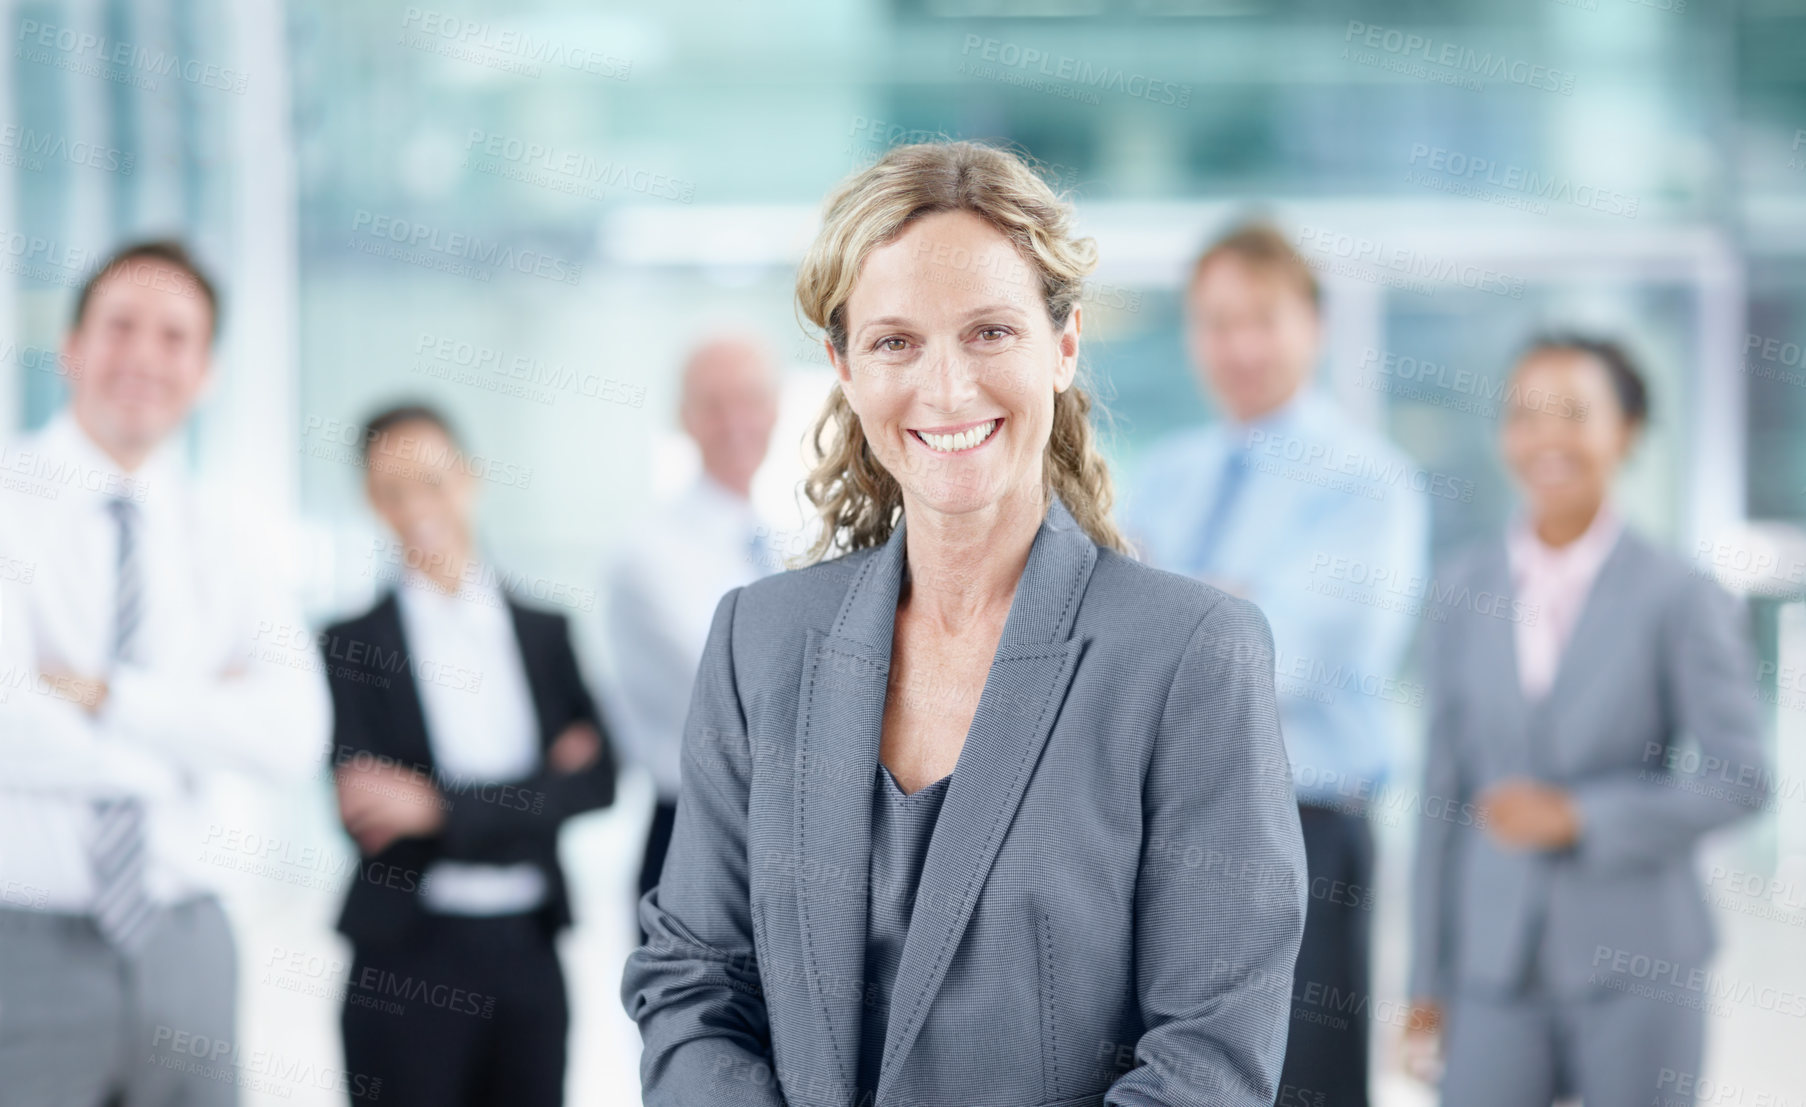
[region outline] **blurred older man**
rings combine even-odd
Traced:
[[[1418,580],[1427,573],[1428,511],[1411,463],[1385,440],[1357,425],[1311,383],[1320,352],[1319,288],[1312,271],[1277,230],[1258,224],[1239,228],[1206,249],[1195,265],[1186,298],[1189,349],[1199,381],[1226,418],[1216,424],[1183,432],[1155,447],[1143,467],[1124,520],[1153,564],[1204,579],[1256,601],[1272,625],[1281,716],[1305,841],[1311,896],[1293,984],[1293,1014],[1282,1077],[1282,1101],[1329,1107],[1367,1103],[1369,968],[1374,847],[1365,814],[1389,766],[1388,705],[1402,697],[1394,674],[1414,630],[1411,618],[1389,608],[1384,595],[1366,599],[1335,587],[1323,571],[1353,563],[1396,580]]]
[[[658,795],[637,886],[641,898],[658,882],[675,817],[681,737],[691,693],[715,607],[724,593],[780,568],[780,553],[750,501],[752,479],[766,456],[777,415],[777,374],[772,354],[760,341],[744,336],[722,336],[693,349],[684,367],[679,413],[681,427],[700,452],[701,474],[681,496],[657,509],[620,549],[606,577],[607,640],[612,669],[604,704],[625,754],[649,770]]]
[[[217,305],[212,286],[179,244],[149,243],[122,251],[101,268],[80,294],[63,351],[71,389],[70,405],[30,439],[5,447],[8,479],[0,496],[0,557],[5,625],[0,641],[8,683],[0,693],[0,889],[0,1042],[0,1099],[9,1104],[234,1104],[233,1066],[243,1058],[235,1025],[236,969],[232,936],[201,857],[210,834],[201,784],[218,769],[243,770],[276,782],[300,782],[319,769],[326,746],[327,698],[297,606],[272,577],[273,551],[251,540],[240,517],[192,484],[183,465],[182,429],[209,381]]]

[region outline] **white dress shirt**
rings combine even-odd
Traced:
[[[14,890],[2,905],[87,914],[94,893],[88,851],[95,799],[135,794],[145,802],[148,889],[154,900],[170,904],[219,887],[220,867],[203,861],[209,833],[202,783],[223,769],[247,772],[277,785],[301,782],[320,771],[328,743],[329,709],[320,660],[283,568],[286,548],[246,522],[257,515],[195,486],[184,471],[178,441],[169,442],[129,477],[63,411],[38,433],[0,446],[0,802],[0,887]],[[111,663],[120,532],[107,503],[122,496],[138,506],[137,544],[143,596],[132,665]],[[89,715],[43,674],[106,678],[109,690],[98,716]]]
[[[715,609],[724,593],[781,568],[772,533],[749,502],[704,474],[684,493],[632,529],[632,537],[618,552],[606,574],[606,643],[612,669],[602,684],[610,693],[604,698],[611,730],[625,756],[649,769],[660,798],[673,803],[678,795],[681,739],[694,681]]]
[[[401,620],[436,769],[450,780],[472,784],[517,781],[534,773],[540,764],[539,725],[510,611],[500,590],[491,583],[464,583],[456,594],[446,592],[411,571],[396,589]],[[459,915],[499,915],[527,912],[543,903],[547,889],[546,874],[532,862],[501,865],[442,860],[429,865],[423,877],[422,897],[428,910]]]

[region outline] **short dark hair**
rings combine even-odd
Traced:
[[[1309,264],[1281,231],[1274,224],[1261,220],[1242,222],[1210,244],[1194,262],[1187,285],[1188,291],[1195,286],[1209,265],[1225,256],[1233,256],[1252,268],[1278,277],[1291,284],[1308,299],[1314,309],[1321,311],[1321,287]]]
[[[210,334],[217,337],[220,320],[219,294],[214,284],[183,243],[173,239],[161,239],[132,243],[118,250],[84,283],[78,295],[70,329],[77,330],[81,327],[94,292],[105,280],[134,262],[174,268],[191,278],[208,304],[211,324]]]
[[[399,425],[416,422],[426,423],[438,429],[451,443],[454,449],[461,454],[463,449],[460,437],[452,426],[449,420],[439,409],[425,402],[407,402],[386,408],[369,417],[365,422],[361,448],[362,460],[367,464],[375,444],[381,437]]]
[[[1628,422],[1637,425],[1647,424],[1651,413],[1651,403],[1645,377],[1624,345],[1612,339],[1576,331],[1544,332],[1532,338],[1518,359],[1519,364],[1536,354],[1554,352],[1574,352],[1591,356],[1605,369],[1622,413]]]

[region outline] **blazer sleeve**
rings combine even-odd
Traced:
[[[388,752],[383,741],[381,698],[385,693],[367,679],[369,670],[363,665],[335,660],[326,644],[338,640],[365,641],[369,635],[356,623],[331,625],[321,637],[321,658],[329,693],[332,712],[332,765],[336,768],[349,762],[359,755],[386,756]]]
[[[389,688],[372,681],[373,670],[369,664],[334,659],[328,643],[343,641],[365,643],[372,639],[368,627],[359,621],[329,626],[320,639],[332,710],[332,749],[329,768],[335,772],[366,758],[414,769],[423,768],[396,758],[385,738],[389,732],[384,697],[392,694]],[[404,839],[386,846],[384,853],[395,850],[403,844]],[[379,854],[368,854],[353,840],[352,844],[362,856],[373,857]],[[342,819],[335,801],[334,814]]]
[[[646,1107],[698,1107],[705,1104],[785,1107],[773,1075],[769,1021],[756,954],[750,897],[747,827],[752,757],[733,661],[733,618],[741,589],[735,588],[719,602],[694,687],[682,742],[681,785],[674,829],[661,881],[640,903],[640,919],[649,941],[629,955],[620,992],[625,1008],[641,1029],[643,1045],[640,1069]]]
[[[1274,645],[1266,619],[1252,603],[1225,596],[1205,615],[1191,637],[1167,698],[1143,788],[1144,839],[1136,902],[1135,976],[1145,1031],[1135,1046],[1138,1065],[1112,1084],[1104,1101],[1111,1107],[1271,1106],[1276,1096],[1288,1027],[1291,987],[1306,905],[1305,859],[1289,764],[1282,742],[1274,688]]]
[[[1424,752],[1423,786],[1417,805],[1420,818],[1416,838],[1411,896],[1412,945],[1409,964],[1408,997],[1444,1001],[1450,992],[1453,951],[1451,864],[1460,821],[1471,810],[1459,763],[1460,714],[1453,674],[1461,670],[1455,654],[1459,644],[1448,623],[1433,623],[1427,632],[1426,667],[1429,680],[1429,716]]]
[[[544,651],[524,651],[525,661],[547,666],[546,683],[557,691],[557,717],[551,720],[554,736],[573,723],[585,722],[595,727],[601,741],[600,753],[588,767],[572,773],[559,772],[543,759],[537,772],[501,791],[492,786],[444,790],[447,807],[439,838],[448,855],[480,860],[491,853],[504,857],[515,842],[536,837],[555,837],[563,821],[573,816],[612,804],[616,780],[616,763],[608,730],[602,722],[581,675],[571,641],[568,621],[561,615],[547,616]]]
[[[1663,669],[1658,678],[1675,717],[1676,734],[1645,745],[1641,766],[1579,784],[1571,790],[1580,812],[1581,831],[1573,854],[1581,865],[1606,870],[1665,864],[1689,852],[1698,838],[1708,831],[1755,812],[1766,801],[1769,779],[1755,686],[1756,665],[1742,603],[1708,579],[1690,579],[1671,604],[1661,625]]]

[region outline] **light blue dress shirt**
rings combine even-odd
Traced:
[[[1364,807],[1383,783],[1391,760],[1390,715],[1398,704],[1420,704],[1420,688],[1397,678],[1399,665],[1420,620],[1427,617],[1429,506],[1437,498],[1471,498],[1471,484],[1427,472],[1380,436],[1355,424],[1329,399],[1308,386],[1282,408],[1248,424],[1225,421],[1175,434],[1156,445],[1139,467],[1120,518],[1144,559],[1158,567],[1199,577],[1254,601],[1270,621],[1276,647],[1275,668],[1284,737],[1299,800],[1346,809]],[[1238,453],[1245,468],[1235,474]]]

